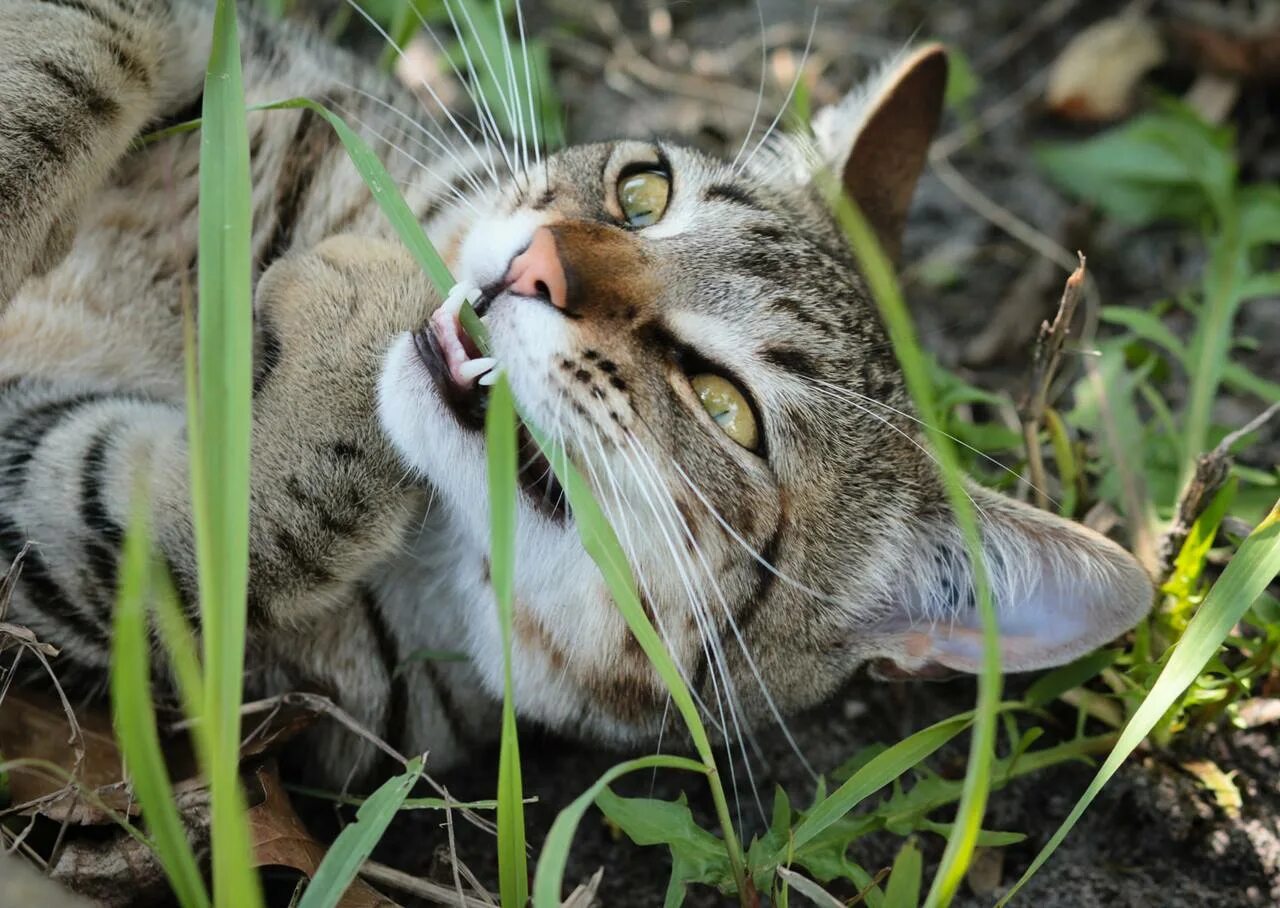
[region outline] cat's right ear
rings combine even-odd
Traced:
[[[947,80],[948,67],[945,49],[936,42],[910,51],[885,65],[878,74],[836,104],[822,110],[813,118],[813,131],[826,165],[841,177],[845,189],[869,221],[887,255],[896,260],[909,206],[940,119]]]

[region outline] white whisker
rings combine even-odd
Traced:
[[[741,164],[739,171],[746,168],[759,150],[764,146],[789,108],[792,98],[801,78],[810,53],[818,19],[819,10],[815,9],[811,26],[802,57],[787,93],[776,115],[763,135],[747,157]]]

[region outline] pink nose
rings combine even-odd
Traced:
[[[556,248],[555,237],[547,227],[540,227],[535,232],[527,248],[511,261],[505,280],[509,290],[521,295],[544,299],[563,311],[567,305],[567,283],[565,273]]]

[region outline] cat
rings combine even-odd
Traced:
[[[402,752],[430,751],[433,768],[445,767],[492,734],[502,685],[502,640],[489,572],[483,415],[491,376],[504,370],[523,413],[569,450],[616,527],[649,614],[720,737],[824,702],[865,665],[879,678],[978,670],[982,643],[967,554],[871,296],[812,176],[819,164],[840,176],[888,251],[895,252],[942,105],[948,62],[935,44],[904,53],[815,121],[812,138],[774,132],[724,161],[673,142],[631,140],[569,147],[544,156],[533,139],[501,145],[493,128],[465,132],[454,113],[414,116],[414,97],[365,65],[287,25],[240,16],[248,103],[307,95],[342,115],[371,143],[486,323],[494,355],[482,358],[458,328],[457,295],[444,302],[398,243],[328,124],[308,110],[250,112],[255,333],[247,689],[253,696],[318,689]],[[212,10],[180,0],[8,0],[0,10],[0,557],[6,565],[29,540],[9,618],[61,648],[58,675],[100,687],[106,676],[118,555],[139,476],[148,481],[155,543],[189,615],[198,619],[183,398],[183,303],[195,291],[198,131],[138,145],[139,136],[198,115]],[[593,740],[634,748],[661,732],[667,696],[581,545],[558,483],[524,435],[517,540],[514,691],[522,718]],[[971,483],[1000,622],[1003,668],[1016,672],[1064,663],[1122,634],[1147,612],[1154,592],[1146,572],[1122,547],[1087,528]],[[342,781],[373,766],[374,749],[338,728],[316,731],[306,759],[319,776]]]

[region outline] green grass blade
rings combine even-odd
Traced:
[[[222,907],[251,908],[261,904],[260,887],[254,874],[238,772],[248,566],[249,483],[252,359],[251,246],[252,225],[248,142],[234,2],[219,0],[215,12],[213,38],[204,88],[199,181],[198,296],[198,402],[189,413],[192,468],[192,493],[206,671],[203,718],[207,729],[206,771],[211,789],[212,870],[215,902]]]
[[[409,760],[405,772],[387,780],[367,799],[357,812],[356,821],[343,829],[329,849],[303,895],[298,908],[334,908],[338,903],[422,774],[424,761],[420,757]]]
[[[891,265],[865,218],[832,182],[828,174],[816,175],[832,203],[837,219],[846,234],[886,326],[909,391],[936,458],[953,515],[963,535],[972,565],[975,592],[983,630],[983,655],[971,745],[964,790],[955,820],[955,833],[950,837],[925,903],[929,907],[948,904],[962,880],[977,841],[989,792],[996,731],[996,714],[1002,686],[997,623],[982,552],[981,537],[974,508],[964,487],[963,475],[951,439],[939,429],[942,423],[935,402],[929,364],[921,349]]]
[[[934,724],[891,746],[871,759],[834,791],[811,809],[793,831],[789,842],[772,857],[773,865],[784,863],[788,852],[799,850],[843,817],[859,803],[921,762],[972,724],[973,712],[967,712]]]
[[[1189,623],[1152,688],[1121,733],[1117,744],[1069,815],[1015,885],[997,905],[1004,906],[1038,870],[1061,843],[1098,793],[1178,698],[1194,681],[1231,630],[1266,587],[1280,572],[1280,501],[1242,544]]]
[[[505,375],[500,375],[491,390],[486,418],[486,443],[491,542],[490,571],[502,629],[504,670],[504,692],[499,770],[497,823],[500,893],[503,906],[524,906],[528,899],[528,876],[521,773],[512,678],[512,633],[514,618],[514,587],[517,499],[517,461],[516,416],[513,397]]]
[[[209,900],[200,871],[173,798],[171,783],[161,748],[151,696],[151,650],[147,625],[147,602],[151,594],[152,566],[147,507],[136,507],[121,550],[120,583],[113,630],[110,682],[115,730],[130,773],[133,788],[142,807],[153,847],[182,908],[207,908]]]
[[[1189,349],[1187,362],[1195,365],[1190,371],[1191,387],[1185,416],[1181,486],[1191,478],[1197,458],[1206,450],[1213,405],[1224,370],[1230,356],[1235,316],[1243,298],[1244,281],[1248,270],[1239,217],[1232,207],[1221,213],[1219,232],[1210,242],[1210,258],[1205,277],[1205,299]]]
[[[618,778],[631,772],[660,767],[685,770],[702,774],[708,774],[708,767],[696,761],[676,756],[657,755],[628,761],[610,768],[590,787],[559,813],[547,835],[537,864],[533,892],[533,905],[537,908],[559,908],[564,874],[574,834],[586,811],[603,789]]]

